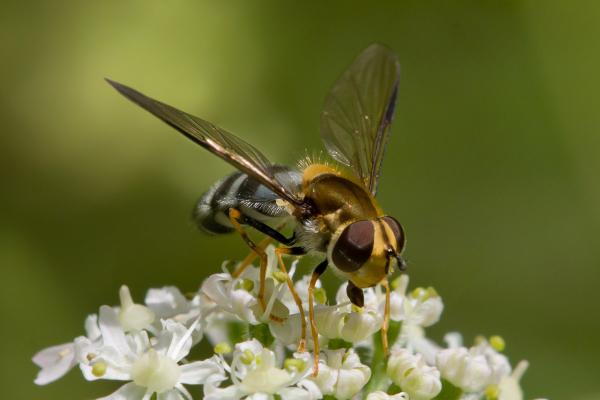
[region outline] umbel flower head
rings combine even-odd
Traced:
[[[313,374],[312,340],[309,336],[307,352],[296,352],[301,333],[301,312],[288,290],[286,276],[277,271],[274,251],[270,246],[264,311],[258,301],[258,269],[251,266],[238,276],[225,269],[206,278],[196,293],[186,296],[173,286],[149,289],[143,303],[136,303],[126,285],[119,289],[119,306],[100,306],[98,314],[89,315],[84,321],[85,334],[69,342],[41,350],[32,359],[41,368],[34,383],[44,385],[59,379],[76,366],[87,381],[106,379],[124,382],[117,390],[102,399],[119,400],[169,400],[203,398],[210,400],[271,399],[296,400],[329,399],[408,400],[451,399],[520,400],[524,399],[519,382],[528,365],[523,360],[513,369],[503,351],[505,342],[498,336],[476,338],[473,346],[465,347],[459,334],[451,333],[445,336],[446,346],[440,346],[426,336],[426,328],[438,322],[443,310],[442,299],[434,288],[408,289],[408,275],[402,275],[392,281],[390,297],[390,355],[383,354],[380,330],[383,322],[385,294],[380,287],[365,289],[363,308],[354,307],[347,297],[345,284],[340,286],[331,302],[318,281],[315,296],[315,318],[319,334],[320,353],[318,375]],[[309,276],[301,276],[293,282],[303,307],[307,308]],[[191,350],[204,340],[211,343],[214,353],[203,359],[190,358]],[[294,262],[288,275],[293,279],[297,269]]]

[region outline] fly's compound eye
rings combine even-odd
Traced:
[[[352,272],[358,270],[370,257],[373,249],[374,241],[374,227],[371,221],[365,220],[352,223],[345,228],[335,244],[332,253],[332,260],[336,267],[345,272]]]
[[[399,254],[401,253],[404,247],[405,243],[405,236],[404,231],[401,225],[397,220],[390,216],[386,216],[382,218],[383,220],[393,232],[396,242],[396,253]]]

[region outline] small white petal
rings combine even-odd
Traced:
[[[261,366],[258,368],[249,370],[246,375],[240,383],[240,389],[245,393],[263,393],[274,394],[291,383],[291,375],[285,370],[272,367],[264,368]]]
[[[152,323],[155,319],[154,313],[148,307],[138,304],[134,304],[130,306],[121,308],[119,315],[119,321],[123,329],[127,332],[136,331],[149,328]]]
[[[224,388],[220,388],[215,386],[211,384],[206,384],[203,386],[204,392],[204,400],[236,400],[240,399],[243,395],[239,389],[234,385],[229,386]]]
[[[516,367],[513,372],[511,376],[506,376],[502,378],[498,386],[499,392],[499,396],[498,400],[523,400],[523,395],[522,390],[519,382],[522,376],[528,367],[528,361],[521,361]]]
[[[123,329],[127,332],[145,329],[154,321],[155,317],[154,312],[144,305],[134,303],[130,293],[129,289],[126,285],[122,285],[119,292],[121,305],[118,316],[119,317],[119,321]]]
[[[134,303],[128,287],[126,285],[122,285],[120,288],[119,293],[121,308],[124,308],[133,305]]]
[[[253,324],[259,323],[252,306],[257,305],[256,299],[248,291],[241,289],[231,290],[229,294],[229,303],[227,306],[226,310],[237,316],[244,321],[247,321]]]
[[[343,282],[339,287],[336,293],[335,300],[336,298],[336,304],[340,305],[343,304],[348,303],[348,307],[345,307],[344,311],[349,311],[350,307],[349,305],[350,301],[350,300],[347,294],[347,288],[348,282]]]
[[[421,355],[414,355],[409,351],[405,349],[395,349],[388,359],[387,374],[392,380],[397,385],[405,392],[409,395],[411,400],[428,400],[433,398],[438,395],[441,390],[440,372],[436,368],[426,365]]]
[[[322,393],[326,395],[329,394],[333,394],[335,391],[335,385],[336,385],[339,373],[339,370],[335,368],[331,368],[325,364],[320,363],[319,370],[317,377],[313,378]]]
[[[339,338],[342,327],[345,314],[340,311],[336,306],[319,306],[315,308],[315,321],[317,325],[319,334],[326,338]]]
[[[431,340],[423,336],[417,335],[411,338],[410,343],[412,347],[415,352],[421,354],[428,365],[435,365],[436,357],[437,353],[441,350],[440,346]]]
[[[418,323],[423,327],[428,327],[438,322],[440,318],[443,311],[444,306],[440,296],[435,296],[426,300],[420,304],[416,307],[415,311],[418,315]]]
[[[207,359],[209,360],[198,361],[182,365],[181,368],[182,373],[179,380],[180,383],[189,384],[204,384],[207,382],[215,383],[226,379],[223,368],[216,362],[212,359]]]
[[[100,338],[101,332],[98,325],[98,314],[91,314],[86,318],[84,326],[85,326],[86,335],[92,342]]]
[[[390,295],[390,319],[394,321],[401,321],[405,319],[405,314],[404,310],[405,310],[403,302],[405,301],[405,297],[400,295],[394,291]]]
[[[227,308],[230,301],[229,296],[229,291],[226,286],[226,284],[230,284],[232,279],[231,275],[224,273],[217,274],[213,274],[203,281],[202,285],[200,290],[210,299],[218,305],[222,306]]]
[[[343,326],[340,333],[341,338],[352,343],[357,343],[371,337],[376,332],[380,330],[382,325],[382,318],[375,313],[363,311],[364,312],[353,312],[346,316]]]
[[[75,358],[75,348],[73,343],[68,343],[47,348],[40,351],[33,356],[33,362],[42,369],[38,373],[34,383],[38,385],[45,385],[62,377],[75,366],[77,362]]]
[[[117,313],[113,308],[106,306],[101,306],[99,314],[99,328],[102,334],[102,338],[104,346],[116,348],[115,349],[120,353],[125,355],[130,353],[130,351],[125,334],[120,324]]]
[[[275,338],[284,345],[297,345],[298,342],[301,336],[301,319],[299,314],[292,314],[282,322],[272,321],[269,324],[270,331]],[[307,333],[310,337],[310,329],[307,329]],[[312,338],[307,338],[307,342],[311,342]]]
[[[368,381],[371,375],[370,369],[366,368],[354,369],[340,369],[337,382],[335,394],[334,394],[336,398],[341,400],[350,398],[357,394]]]
[[[190,303],[180,291],[179,289],[173,286],[168,286],[161,288],[153,288],[148,290],[145,299],[145,304],[155,313],[158,318],[169,318],[180,314],[187,313],[190,309]]]
[[[196,320],[188,329],[183,325],[172,320],[162,320],[163,330],[158,336],[158,343],[155,347],[158,351],[163,353],[168,357],[176,361],[179,361],[187,355],[191,349],[192,343],[191,335],[200,321]]]
[[[89,363],[90,359],[96,357],[99,352],[99,346],[88,338],[84,336],[81,336],[75,339],[74,344],[75,357],[77,362],[86,364]]]
[[[484,354],[492,371],[492,374],[490,379],[491,383],[498,384],[502,378],[511,375],[511,367],[507,357],[504,355],[494,351],[489,351]]]
[[[144,398],[146,394],[146,390],[143,388],[138,386],[133,383],[127,383],[119,388],[119,389],[108,396],[102,398],[96,399],[99,400],[140,400]]]
[[[458,348],[444,349],[437,354],[436,362],[442,377],[461,389],[466,392],[477,392],[483,390],[490,382],[492,371],[483,355],[476,355],[472,354],[463,346]]]
[[[113,360],[117,359],[122,362],[117,354],[114,353],[114,349],[110,348],[106,348],[102,350],[101,355],[94,359],[94,363],[101,362],[106,363],[106,371],[100,376],[95,375],[93,372],[93,364],[80,363],[79,366],[85,379],[89,381],[93,381],[101,379],[106,380],[130,381],[131,377],[130,373],[131,365],[128,364],[124,365],[115,363]]]
[[[408,287],[409,281],[409,276],[406,274],[402,274],[398,279],[398,284],[394,292],[398,293],[401,296],[406,296],[406,291]]]
[[[304,379],[297,383],[297,386],[305,390],[309,393],[311,399],[322,399],[323,395],[319,387],[314,381],[308,379]],[[309,376],[312,372],[312,363],[307,363],[307,369],[306,374],[307,372]],[[307,357],[312,361],[312,357]]]
[[[346,350],[340,349],[338,350],[326,350],[323,358],[320,362],[319,373],[316,378],[312,378],[324,395],[331,395],[339,399],[347,399],[352,397],[357,394],[368,381],[371,375],[370,369],[365,365],[361,364],[358,356],[353,349]]]
[[[455,348],[462,347],[463,343],[463,339],[461,334],[457,332],[450,332],[445,335],[444,336],[443,340],[445,341],[448,346],[448,348]]]

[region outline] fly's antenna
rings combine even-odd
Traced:
[[[408,266],[408,264],[400,255],[396,255],[397,265],[399,270],[402,271],[406,271]]]

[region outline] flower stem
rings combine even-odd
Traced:
[[[373,357],[371,361],[372,376],[365,388],[364,394],[366,394],[381,390],[386,392],[389,381],[386,375],[386,356],[384,353],[382,340],[380,335],[373,335]],[[401,326],[401,322],[390,321],[390,324],[388,334],[389,342],[394,344],[399,334]]]

